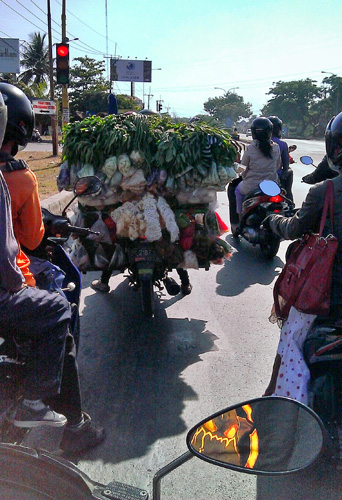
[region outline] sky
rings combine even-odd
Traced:
[[[223,96],[224,92],[231,89],[243,97],[244,101],[251,103],[253,112],[258,115],[271,96],[266,94],[275,82],[310,78],[320,83],[325,75],[320,72],[325,71],[342,76],[342,32],[341,28],[342,0],[121,0],[66,0],[67,18],[66,22],[68,39],[80,38],[70,44],[70,58],[87,55],[98,60],[104,60],[109,71],[109,56],[152,61],[152,83],[135,84],[135,95],[147,103],[150,93],[150,108],[156,110],[156,100],[163,100],[163,111],[182,117],[204,113],[203,104],[211,97]],[[47,0],[0,0],[0,37],[17,38],[28,41],[30,32],[47,32]],[[51,0],[53,43],[61,42],[61,22],[62,0]],[[130,94],[130,83],[115,82],[114,92]]]

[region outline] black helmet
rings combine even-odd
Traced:
[[[7,122],[7,108],[4,102],[1,92],[0,93],[0,148],[1,148],[3,140],[5,133]]]
[[[328,162],[331,169],[338,170],[342,167],[342,111],[336,116],[332,117],[328,124],[326,128],[325,135],[325,139],[326,151]]]
[[[283,123],[281,119],[279,117],[275,116],[271,116],[267,118],[272,122],[273,128],[273,133],[272,135],[278,138],[282,137],[281,136],[282,127]]]
[[[8,140],[14,140],[16,144],[25,147],[30,139],[31,138],[34,126],[34,115],[31,103],[25,94],[18,88],[8,83],[0,82],[0,91],[3,95],[4,101],[7,107],[7,124],[4,142]]]
[[[272,133],[272,124],[268,118],[264,117],[259,117],[255,119],[254,119],[251,125],[251,131],[253,139],[256,139],[260,141],[268,141],[271,139]]]

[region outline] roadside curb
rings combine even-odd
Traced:
[[[74,197],[74,193],[72,191],[70,192],[64,190],[48,198],[41,201],[41,206],[44,208],[57,215],[60,214],[69,201]]]

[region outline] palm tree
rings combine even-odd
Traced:
[[[30,42],[23,50],[23,55],[20,64],[27,69],[19,75],[19,80],[26,84],[32,83],[37,84],[48,82],[49,72],[49,53],[48,48],[45,44],[46,33],[42,35],[38,32],[30,34]]]

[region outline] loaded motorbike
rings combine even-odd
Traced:
[[[94,232],[86,228],[81,228],[71,225],[68,218],[64,216],[55,215],[43,208],[42,213],[45,230],[43,240],[37,249],[33,251],[23,248],[31,258],[30,269],[35,276],[38,288],[59,292],[66,297],[70,304],[72,313],[71,317],[70,328],[75,340],[77,350],[78,350],[80,331],[79,305],[81,290],[81,274],[70,258],[63,246],[71,233],[75,234],[90,234]],[[20,394],[20,388],[25,377],[25,350],[22,344],[18,350],[14,337],[0,337],[0,441],[32,446],[41,440],[39,433],[24,429],[15,428],[11,423],[11,418]],[[51,439],[51,448],[55,446],[56,440]],[[90,193],[94,186],[89,184],[88,190]]]
[[[183,260],[185,251],[196,246],[196,266],[209,270],[210,262],[221,260],[228,254],[231,248],[226,242],[215,236],[219,234],[219,227],[215,213],[208,209],[210,203],[199,203],[195,205],[173,207],[174,219],[185,226],[181,230],[175,221],[170,232],[164,228],[151,240],[135,231],[135,226],[130,228],[135,234],[128,232],[126,237],[117,231],[121,220],[116,224],[111,216],[114,209],[94,210],[87,205],[75,210],[77,214],[75,220],[80,217],[85,225],[98,232],[100,236],[78,235],[71,248],[71,257],[73,261],[82,272],[98,270],[103,270],[107,273],[116,272],[127,273],[129,283],[134,291],[139,291],[141,295],[142,310],[147,318],[153,317],[155,302],[154,289],[161,290],[169,272],[177,267]],[[136,205],[131,203],[130,208],[135,216],[140,213]],[[175,233],[180,234],[179,243],[177,238],[172,239]],[[84,177],[79,182],[87,183],[88,177]],[[119,203],[115,210],[120,210],[123,204]],[[143,219],[136,217],[135,221],[139,223]],[[155,212],[157,216],[159,225],[159,213]],[[146,199],[151,195],[147,194]]]
[[[268,259],[272,258],[278,253],[280,242],[280,238],[264,230],[262,226],[262,221],[269,215],[276,213],[282,215],[291,215],[294,208],[294,203],[290,200],[286,198],[285,193],[275,181],[265,180],[259,184],[259,188],[248,194],[243,202],[239,226],[232,225],[232,233],[234,237],[238,237],[239,235],[254,246],[259,245],[263,256]]]
[[[279,397],[266,397],[249,400],[221,410],[206,418],[194,426],[188,433],[186,439],[188,450],[158,471],[153,478],[152,495],[147,491],[121,482],[113,481],[106,485],[93,481],[73,464],[50,453],[14,445],[0,445],[0,498],[8,500],[19,497],[24,500],[66,500],[72,498],[80,500],[102,499],[131,500],[158,500],[162,499],[161,482],[164,477],[194,457],[201,459],[211,464],[244,473],[269,476],[281,476],[298,473],[314,466],[319,462],[329,442],[325,429],[319,417],[310,409],[301,403],[287,398]]]

